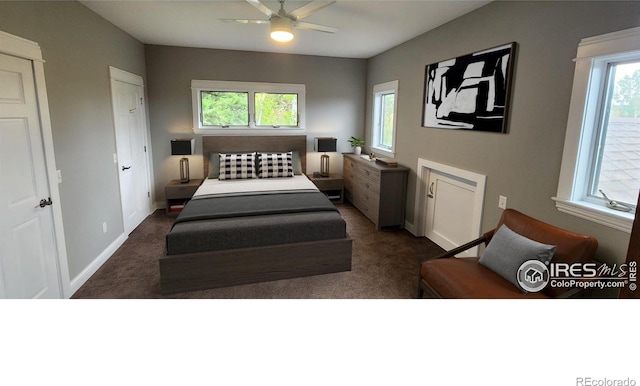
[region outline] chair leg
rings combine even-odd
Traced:
[[[421,275],[418,280],[418,286],[417,299],[423,299],[424,297],[424,290],[422,286],[422,280]]]

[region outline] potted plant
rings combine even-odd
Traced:
[[[364,138],[351,136],[348,140],[348,141],[354,149],[354,154],[361,154],[362,147],[365,143]]]

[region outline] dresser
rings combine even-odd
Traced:
[[[401,166],[391,167],[378,164],[374,161],[365,160],[360,155],[344,154],[344,169],[343,176],[344,180],[345,198],[373,222],[378,230],[388,226],[404,226],[406,202],[406,188],[409,169]]]

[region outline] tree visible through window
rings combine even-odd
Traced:
[[[274,127],[283,126],[290,126],[294,127],[298,125],[298,94],[270,93],[255,93],[255,126],[270,126]]]
[[[380,144],[381,145],[389,149],[393,147],[394,118],[395,102],[395,93],[385,94],[382,97],[382,107],[381,128],[382,132]]]
[[[375,85],[373,86],[373,101],[372,134],[372,139],[371,150],[376,153],[389,157],[395,157],[395,139],[396,131],[395,129],[397,120],[396,107],[398,88],[398,80]]]
[[[202,123],[206,126],[249,126],[249,120],[248,93],[244,92],[203,91],[202,90],[201,95]]]

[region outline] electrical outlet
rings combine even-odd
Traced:
[[[107,223],[105,222],[102,223],[102,228],[103,234],[106,234],[107,232]]]
[[[498,207],[502,209],[506,209],[507,205],[507,197],[500,195],[499,198]]]

